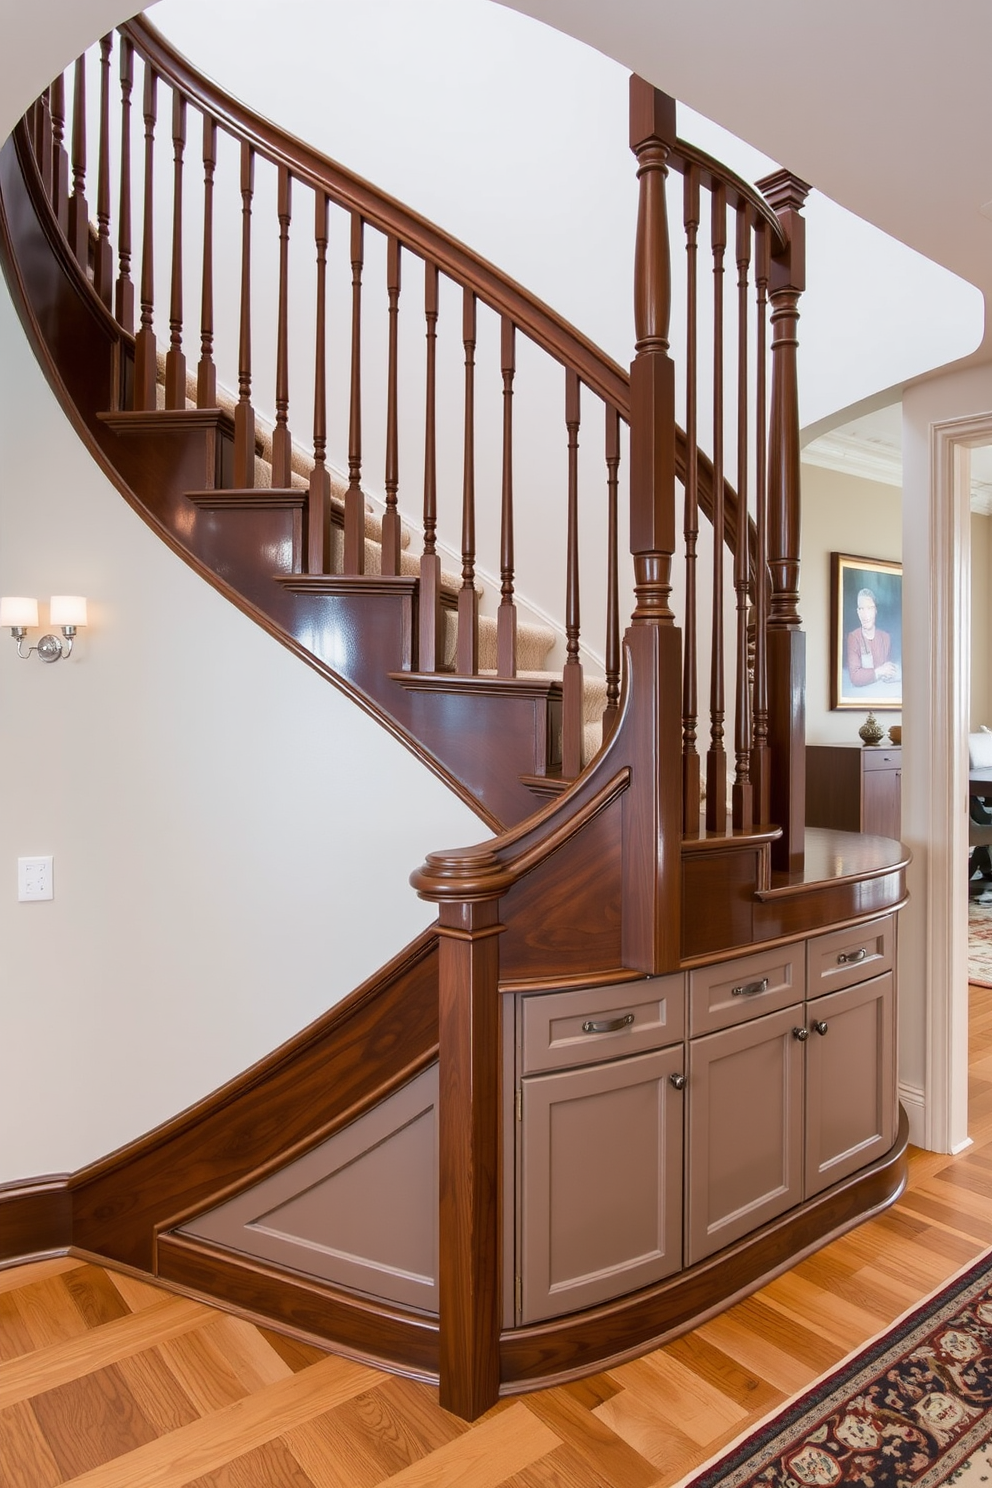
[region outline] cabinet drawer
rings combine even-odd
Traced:
[[[863,770],[867,771],[886,770],[893,770],[901,768],[901,749],[887,750],[867,749],[861,757]]]
[[[895,918],[890,915],[866,924],[813,937],[808,941],[808,996],[815,997],[872,978],[892,969],[894,956]]]
[[[713,1032],[802,1001],[805,995],[805,954],[803,944],[797,944],[697,969],[690,972],[690,1019],[692,1036]]]
[[[684,1038],[685,1014],[684,975],[679,974],[563,992],[528,994],[520,996],[521,1044],[521,1073],[525,1075],[538,1071],[578,1066],[660,1048]]]

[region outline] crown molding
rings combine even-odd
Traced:
[[[842,472],[857,477],[896,486],[902,486],[902,463],[900,450],[892,445],[841,430],[836,430],[819,437],[803,449],[802,458],[805,463]]]

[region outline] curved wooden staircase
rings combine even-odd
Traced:
[[[804,652],[798,612],[799,496],[796,329],[803,278],[803,184],[783,171],[756,190],[675,137],[673,101],[632,78],[631,137],[641,189],[635,268],[637,350],[629,376],[552,311],[439,229],[226,96],[138,19],[72,69],[70,154],[65,83],[57,78],[0,152],[0,243],[7,278],[42,365],[80,435],[125,498],[174,550],[251,617],[374,716],[477,809],[499,835],[482,847],[432,855],[413,880],[439,907],[438,926],[298,1038],[175,1121],[65,1181],[8,1193],[6,1255],[67,1246],[139,1269],[397,1369],[440,1379],[443,1404],[472,1418],[505,1392],[572,1375],[659,1341],[897,1195],[903,1179],[904,1122],[897,1131],[893,1083],[879,1083],[884,1142],[706,1254],[676,1235],[655,1280],[538,1319],[518,1290],[520,1029],[542,997],[635,999],[664,982],[674,1006],[703,968],[801,945],[804,968],[818,937],[891,920],[904,897],[905,855],[896,843],[804,832]],[[348,1141],[361,1158],[414,1127],[436,1260],[427,1302],[398,1262],[359,1271],[323,1270],[303,1252],[346,1250],[307,1238],[311,1213],[276,1240],[218,1240],[212,1226],[246,1193],[282,1214],[305,1191],[338,1181]],[[565,405],[557,439],[562,473],[560,673],[546,669],[557,636],[521,604],[514,538],[528,509],[515,493],[552,386]],[[227,167],[238,169],[240,274],[236,345],[215,337],[215,178]],[[668,328],[672,276],[666,182],[672,170],[683,176],[686,392],[679,425]],[[293,360],[290,232],[302,192],[314,231],[308,371]],[[270,171],[279,230],[276,285],[252,280],[256,173]],[[401,386],[422,399],[422,436],[413,463],[424,502],[416,522],[400,508]],[[580,576],[594,560],[605,569],[601,681],[589,684],[591,650],[580,627]],[[263,427],[251,336],[265,292],[276,322],[272,421]],[[420,370],[412,380],[401,346],[400,303],[415,272],[423,284]],[[580,543],[581,437],[602,469],[591,556]],[[154,178],[158,120],[171,119],[173,215],[158,223]],[[347,305],[346,400],[329,399],[330,307]],[[199,262],[200,361],[187,370],[184,273],[193,256]],[[712,252],[714,344],[698,347],[701,226]],[[203,170],[195,230],[189,225],[188,112],[200,116]],[[313,392],[313,438],[305,452],[290,434],[290,383]],[[87,205],[86,95],[96,79],[96,224]],[[679,1013],[665,1048],[677,1092],[695,1028]],[[375,409],[384,450],[381,504],[368,495],[369,410]],[[456,469],[460,535],[443,550],[441,518]],[[709,661],[709,739],[701,756],[697,676]],[[629,503],[630,582],[620,566],[622,484]],[[724,323],[726,252],[737,266],[736,314]],[[499,362],[497,398],[485,400],[481,350]],[[697,446],[701,407],[712,407],[712,459]],[[111,60],[117,48],[120,125],[111,135]],[[371,264],[385,276],[378,317],[368,309]],[[169,262],[166,318],[154,269],[165,244]],[[635,609],[622,641],[619,608],[629,581]],[[458,373],[439,339],[454,315]],[[483,571],[492,574],[493,614],[480,609]],[[704,569],[699,518],[717,534]],[[383,343],[378,381],[366,352],[372,336]],[[330,456],[333,430],[343,431],[340,474]],[[640,1013],[622,1012],[616,1028],[639,1028]],[[379,1229],[404,1227],[387,1205]],[[132,147],[140,107],[144,151]],[[498,449],[498,473],[479,456]],[[478,533],[496,537],[483,559]],[[677,534],[676,483],[685,513]]]

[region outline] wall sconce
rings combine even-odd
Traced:
[[[16,642],[18,656],[26,660],[34,650],[42,661],[48,663],[70,657],[77,629],[87,625],[87,600],[81,596],[52,596],[50,603],[50,624],[61,628],[63,641],[53,634],[43,635],[36,646],[29,646],[26,651],[21,648],[28,629],[39,626],[37,601],[30,597],[0,597],[0,628],[7,626]]]

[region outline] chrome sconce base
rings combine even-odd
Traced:
[[[11,627],[11,635],[16,641],[17,655],[23,659],[28,659],[32,652],[36,652],[43,662],[50,663],[65,659],[71,655],[76,631],[76,626],[64,626],[62,629],[63,641],[53,634],[47,634],[41,637],[36,645],[23,650],[23,641],[27,630],[23,627]]]

